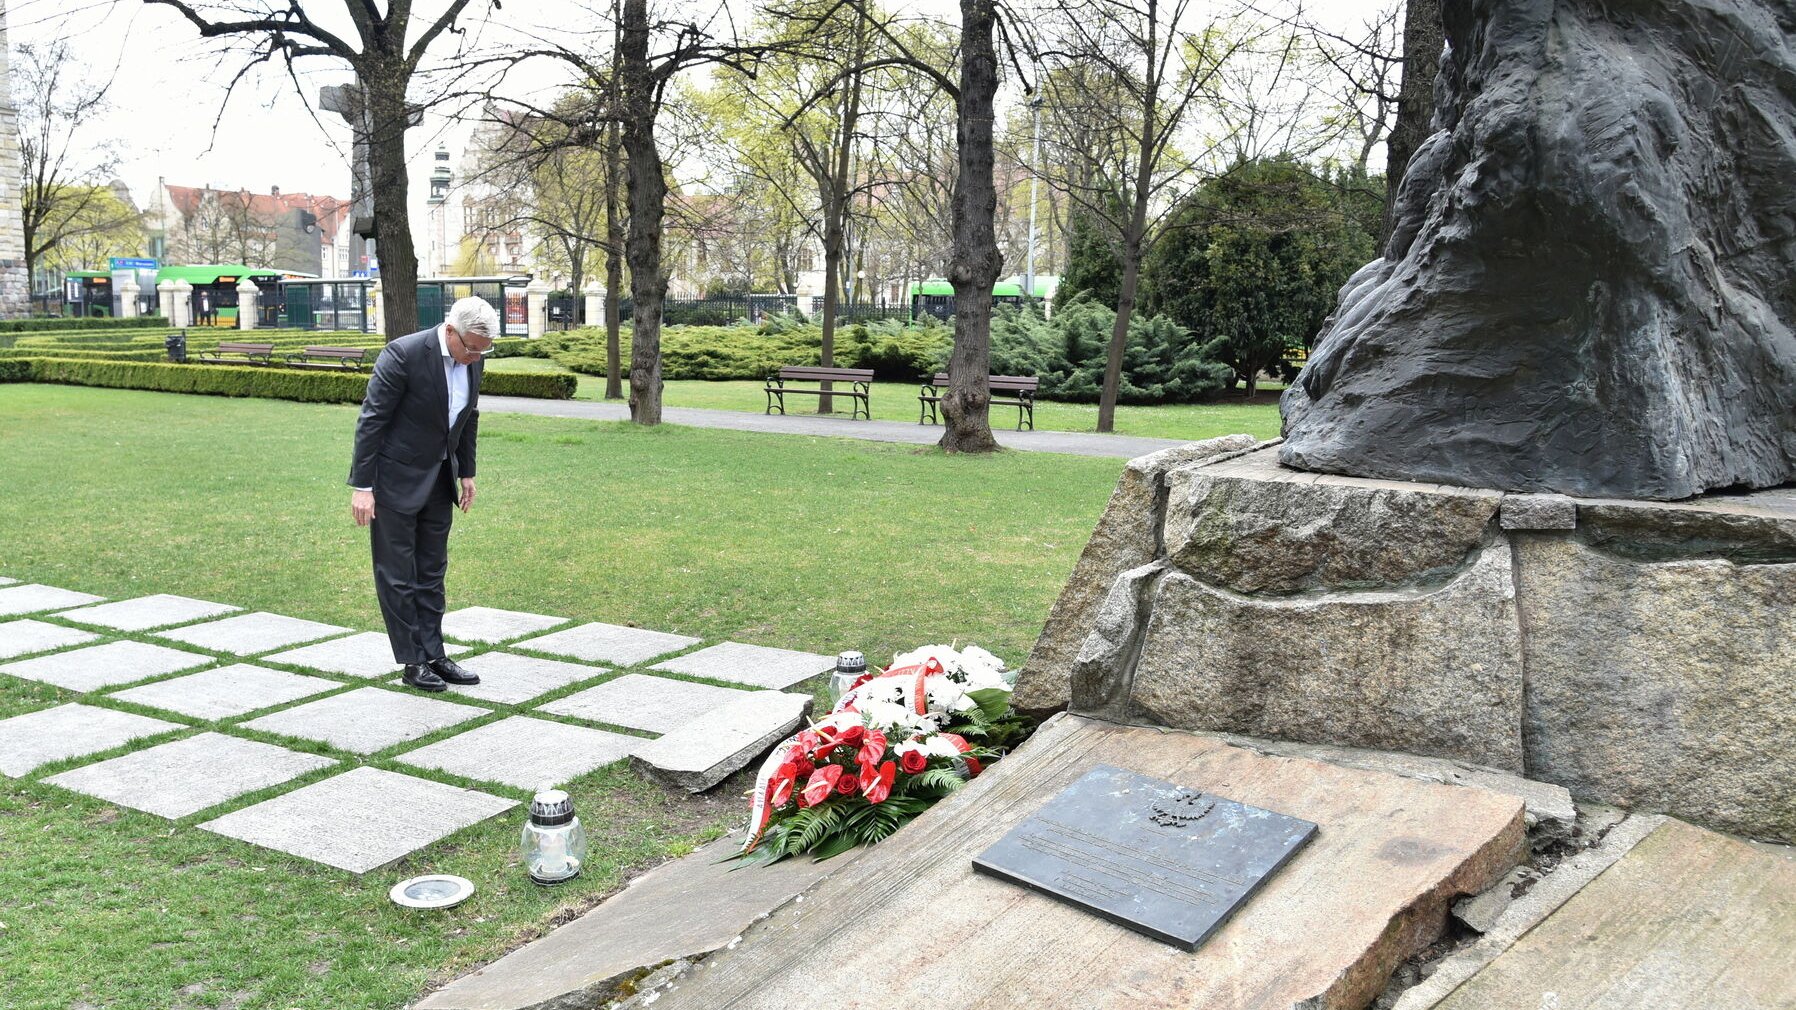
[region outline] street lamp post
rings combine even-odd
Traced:
[[[1037,192],[1039,176],[1040,117],[1043,99],[1038,95],[1029,101],[1033,114],[1033,143],[1031,163],[1030,209],[1024,285],[1025,295],[1031,298],[1035,297],[1035,274],[1034,263],[1037,229]]]

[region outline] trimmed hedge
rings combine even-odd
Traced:
[[[668,326],[661,333],[662,373],[668,380],[762,380],[785,365],[817,365],[821,359],[821,329],[809,324],[795,325],[782,320],[755,326]],[[932,320],[910,325],[894,321],[844,324],[835,331],[834,366],[849,368],[872,368],[881,381],[913,381],[944,368],[952,342],[952,330]],[[604,330],[587,328],[541,338],[550,358],[576,372],[601,376],[607,371]],[[623,367],[629,366],[631,331],[620,334],[620,350]]]
[[[21,319],[0,322],[0,332],[55,332],[77,330],[117,330],[168,327],[167,318],[159,316],[143,316],[128,319],[105,317],[77,317],[46,319]]]
[[[0,360],[0,382],[37,382],[227,396],[276,398],[306,402],[360,403],[366,388],[368,375],[267,367],[218,366],[40,357]],[[496,373],[483,377],[482,394],[553,399],[570,399],[578,382],[574,375]]]
[[[35,348],[0,349],[0,359],[26,359],[52,357],[68,359],[138,361],[157,361],[166,359],[166,352],[162,347],[134,346],[129,345],[114,349],[109,346],[100,349],[84,346],[51,349]]]

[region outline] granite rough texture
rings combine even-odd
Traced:
[[[394,660],[390,640],[385,633],[366,632],[341,638],[336,638],[262,657],[259,661],[298,666],[360,678],[374,678],[399,672],[403,665]],[[446,655],[454,656],[467,652],[469,647],[445,643]]]
[[[476,606],[459,609],[446,613],[442,621],[442,633],[445,638],[466,642],[492,644],[542,631],[568,622],[568,618]]]
[[[602,623],[590,623],[515,643],[511,647],[570,657],[584,661],[610,663],[622,666],[634,665],[698,644],[702,639],[668,633]]]
[[[1435,133],[1417,148],[1394,201],[1394,229],[1382,256],[1349,280],[1302,373],[1283,396],[1284,462],[1316,471],[1592,496],[1678,500],[1714,488],[1772,486],[1796,477],[1796,292],[1788,279],[1796,228],[1796,135],[1787,126],[1796,115],[1796,15],[1779,0],[1515,3],[1470,0],[1442,6],[1447,44],[1437,87]]]
[[[836,658],[832,656],[732,642],[726,642],[656,664],[650,669],[736,683],[772,690],[781,690],[834,669]]]
[[[501,652],[489,652],[460,663],[465,669],[481,677],[481,683],[474,685],[448,685],[450,694],[498,704],[518,704],[578,682],[605,675],[611,671],[603,667],[523,656]]]
[[[340,688],[342,684],[336,681],[242,664],[233,664],[116,692],[109,696],[116,699],[210,721],[235,717]]]
[[[86,692],[216,663],[211,656],[136,641],[117,641],[84,647],[0,666],[0,673],[55,685],[69,690]]]
[[[241,655],[254,655],[346,633],[351,629],[312,621],[266,613],[251,613],[158,633],[158,637],[184,642],[201,648]]]
[[[378,869],[460,830],[517,806],[514,800],[364,766],[201,824],[201,829],[359,874]]]
[[[369,754],[406,741],[420,738],[435,731],[492,714],[488,709],[372,687],[367,687],[296,706],[244,723],[246,729],[323,742],[350,752]]]
[[[64,609],[104,601],[105,597],[36,584],[22,584],[0,589],[0,617]]]
[[[397,756],[405,764],[443,771],[471,779],[495,782],[529,790],[563,783],[626,757],[646,739],[516,715]]]
[[[1457,758],[1511,771],[1522,770],[1523,683],[1520,639],[1509,546],[1499,543],[1483,551],[1465,574],[1437,590],[1364,592],[1250,601],[1173,572],[1161,580],[1132,680],[1129,710],[1138,717],[1170,726]]]
[[[641,674],[628,674],[542,706],[542,711],[655,733],[665,733],[675,729],[704,712],[742,697],[741,690]]]
[[[1153,560],[1158,552],[1156,540],[1162,521],[1165,475],[1172,470],[1252,448],[1260,443],[1250,435],[1238,434],[1200,441],[1133,459],[1125,467],[1112,496],[1063,591],[1054,604],[1043,632],[1023,664],[1013,701],[1018,709],[1039,714],[1068,707],[1073,664],[1097,617],[1098,610],[1116,577]]]
[[[285,782],[336,763],[333,759],[319,755],[299,753],[264,743],[209,732],[163,744],[71,770],[44,780],[51,784],[170,819],[178,819],[239,796]]]
[[[184,725],[99,707],[76,704],[67,704],[0,720],[0,774],[19,778],[46,764],[112,749],[136,739],[188,728]]]
[[[126,632],[138,632],[240,611],[240,607],[168,594],[157,594],[62,612],[56,616],[71,622],[103,627]]]
[[[645,743],[632,754],[633,766],[662,784],[696,793],[708,790],[765,753],[800,727],[814,700],[810,696],[758,690],[704,713],[673,732]]]
[[[101,637],[94,633],[29,619],[0,622],[0,660],[92,642]]]
[[[1727,831],[1796,840],[1796,564],[1743,565],[1712,559],[1648,563],[1613,557],[1561,538],[1524,537],[1519,543],[1522,616],[1528,629],[1529,662],[1526,728],[1529,765],[1539,777],[1564,784],[1577,795],[1633,809],[1675,813]]]
[[[1563,495],[1541,494],[1508,494],[1503,497],[1499,511],[1499,523],[1502,529],[1509,531],[1570,531],[1577,527],[1577,503],[1572,499]]]

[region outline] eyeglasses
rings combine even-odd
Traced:
[[[460,345],[465,352],[477,355],[483,358],[490,356],[496,348],[490,343],[485,349],[476,349],[470,346],[463,335],[458,330],[451,330]]]

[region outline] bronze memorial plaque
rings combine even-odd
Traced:
[[[1278,869],[1316,834],[1316,824],[1107,765],[1100,765],[1058,794],[974,860],[975,870],[1034,889],[1186,950],[1195,950]]]

